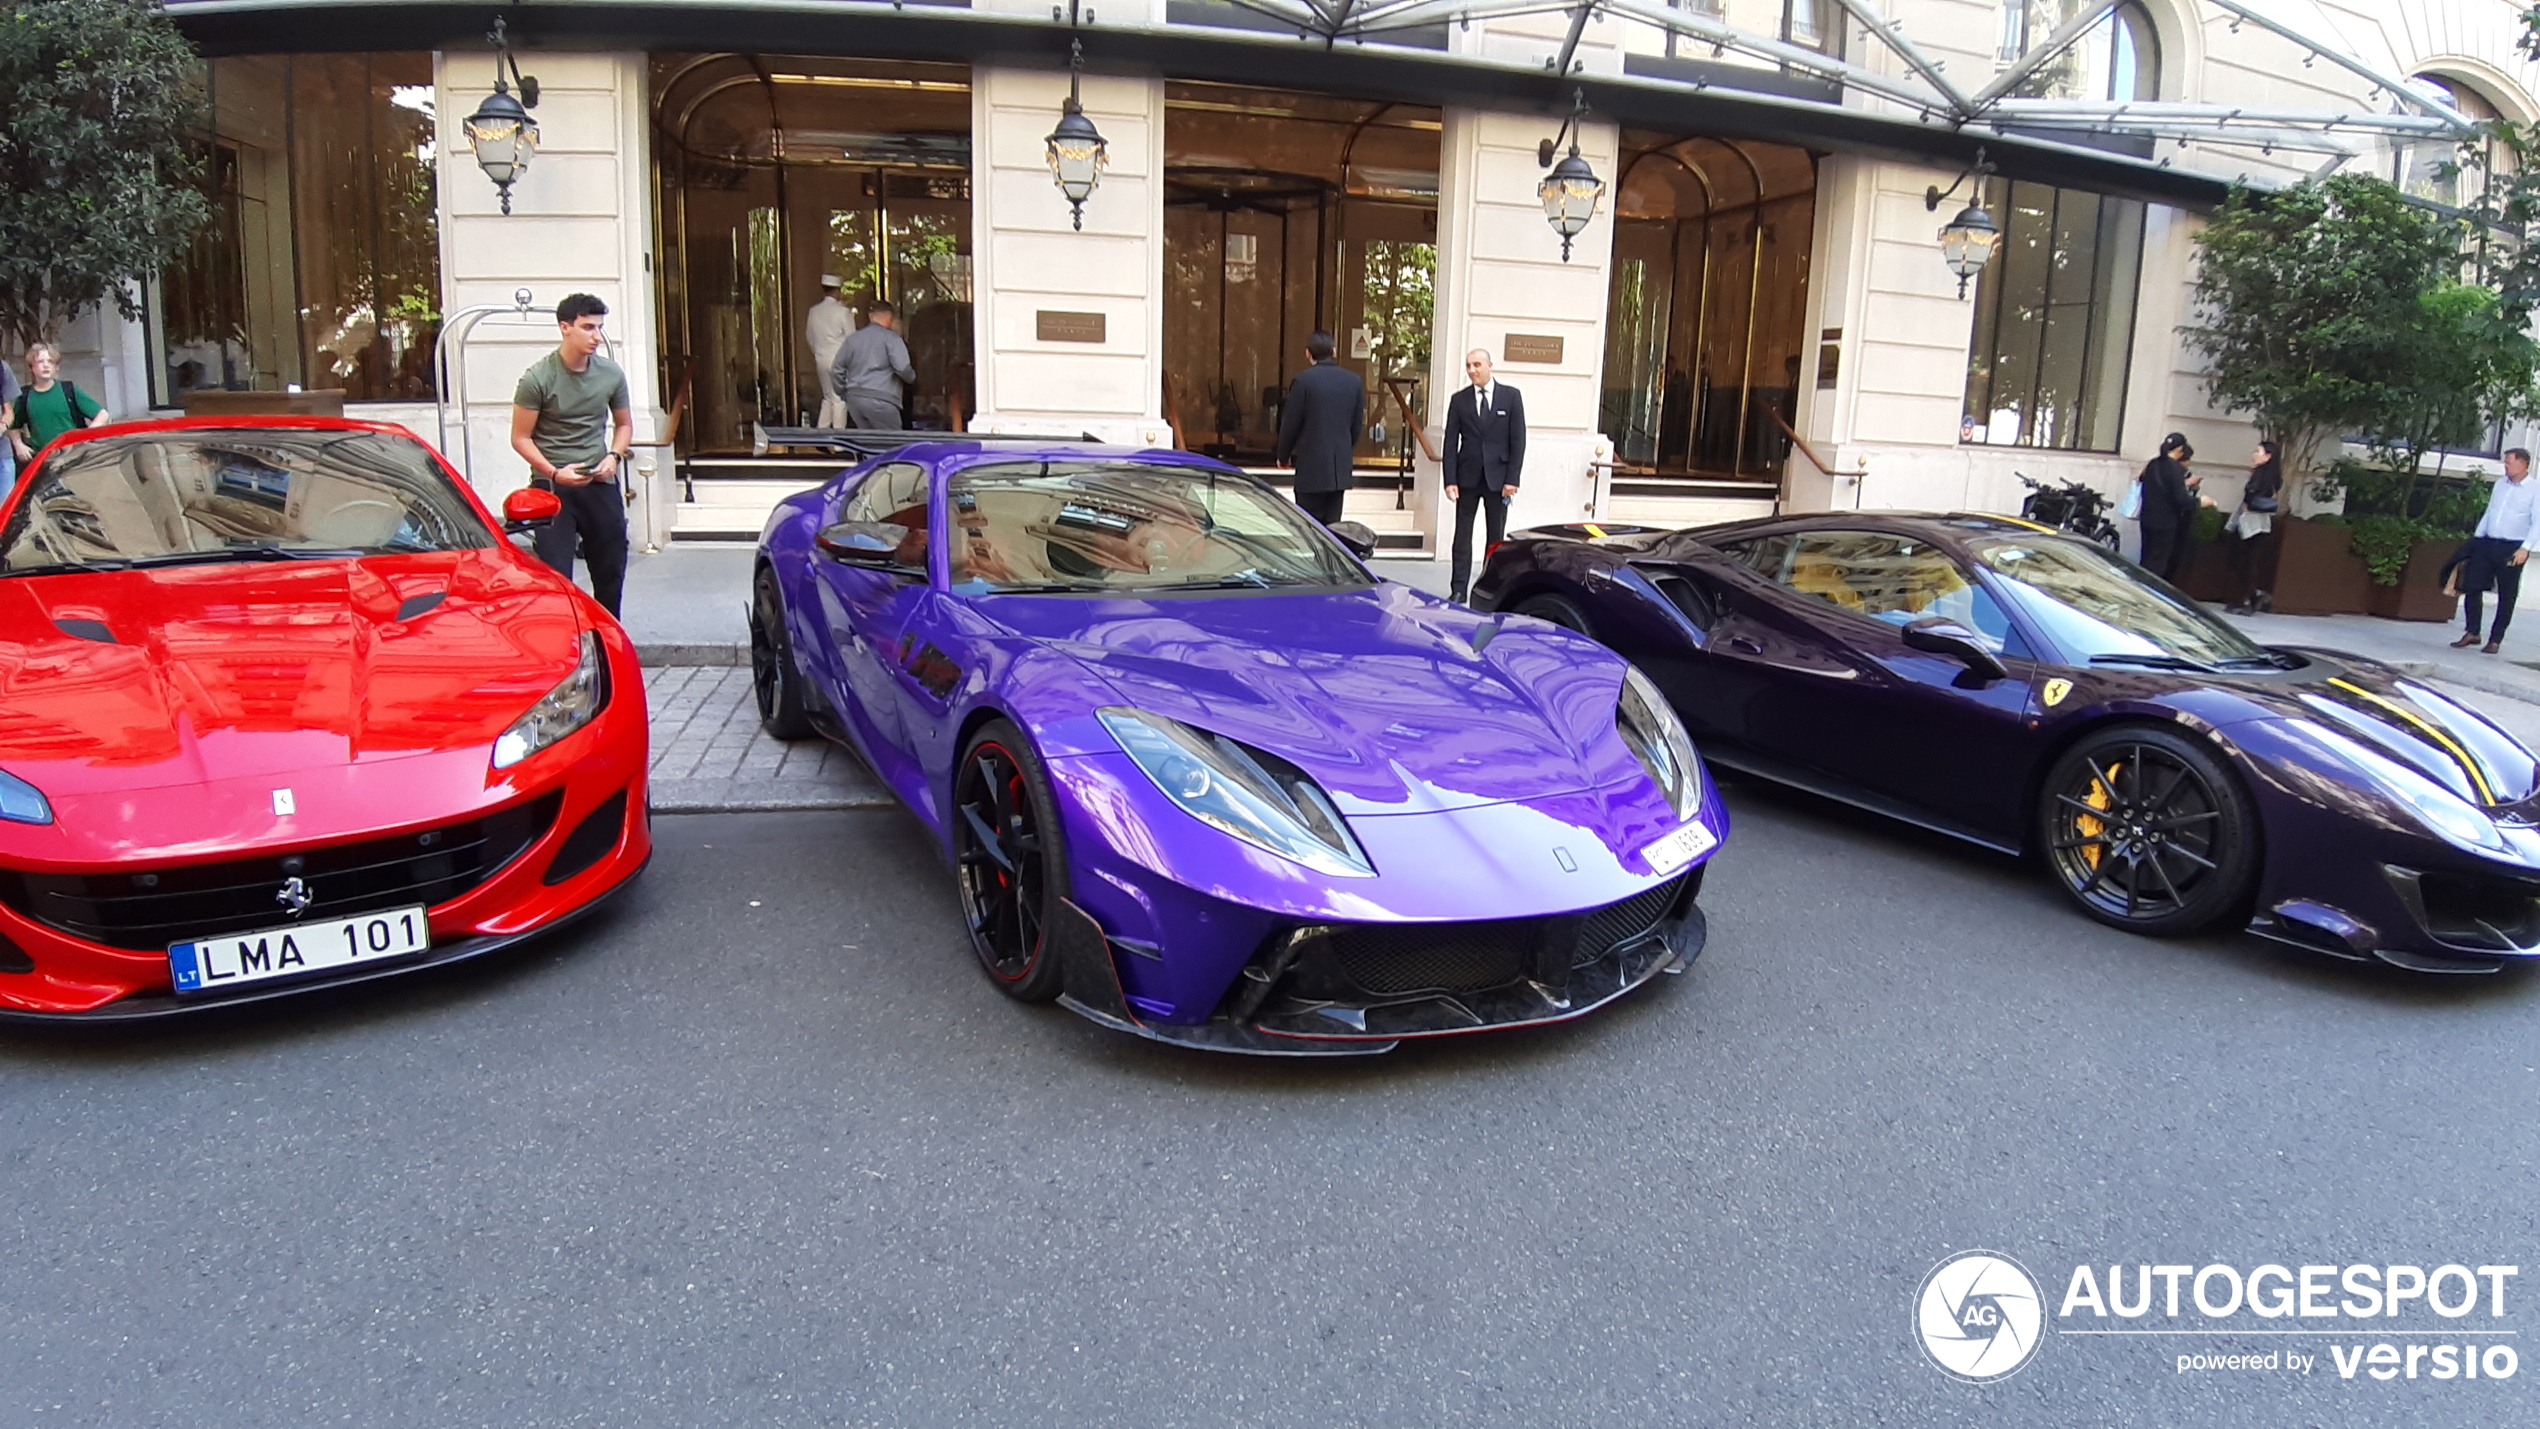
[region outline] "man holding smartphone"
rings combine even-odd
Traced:
[[[612,616],[619,615],[628,551],[627,520],[618,477],[632,453],[631,395],[623,369],[600,353],[607,307],[597,296],[577,292],[558,304],[559,345],[525,371],[516,388],[511,446],[530,464],[533,485],[554,491],[563,507],[558,516],[535,536],[536,555],[570,579],[577,549],[589,565],[593,595]]]

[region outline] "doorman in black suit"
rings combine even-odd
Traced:
[[[1507,500],[1519,487],[1526,444],[1526,427],[1521,395],[1516,389],[1494,382],[1488,351],[1476,348],[1467,355],[1465,366],[1472,383],[1449,398],[1442,460],[1445,490],[1456,503],[1456,527],[1452,545],[1451,598],[1460,602],[1468,593],[1472,561],[1471,538],[1476,510],[1487,512],[1486,541],[1495,545],[1505,537]]]
[[[1298,508],[1328,526],[1340,519],[1346,494],[1354,481],[1354,447],[1364,425],[1366,392],[1361,377],[1334,362],[1335,341],[1331,333],[1317,330],[1307,338],[1306,350],[1313,363],[1293,378],[1282,406],[1275,461],[1294,467],[1293,495]]]

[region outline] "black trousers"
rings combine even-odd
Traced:
[[[626,512],[622,489],[614,482],[593,482],[577,485],[536,484],[555,493],[563,506],[558,516],[534,535],[534,551],[539,558],[571,580],[577,549],[589,566],[594,597],[613,617],[619,615],[629,547]]]
[[[1295,491],[1294,502],[1300,510],[1328,527],[1341,520],[1347,492],[1346,487],[1322,491]]]
[[[2500,642],[2509,626],[2517,601],[2520,580],[2525,567],[2510,562],[2519,543],[2503,538],[2473,537],[2467,548],[2469,553],[2461,584],[2466,588],[2463,603],[2466,634],[2475,636],[2481,632],[2486,584],[2491,576],[2497,600],[2494,621],[2486,630],[2488,642]]]
[[[2179,526],[2157,526],[2147,523],[2141,529],[2142,547],[2140,566],[2165,580],[2173,579],[2185,545]]]
[[[1452,544],[1450,586],[1453,599],[1462,600],[1469,590],[1472,562],[1472,534],[1476,512],[1486,512],[1486,547],[1503,541],[1506,529],[1507,498],[1504,491],[1469,485],[1457,488],[1456,525]]]

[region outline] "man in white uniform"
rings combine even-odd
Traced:
[[[852,310],[839,299],[843,280],[835,274],[822,274],[820,282],[825,296],[808,312],[804,336],[816,360],[823,396],[816,425],[827,430],[849,426],[846,405],[835,385],[832,370],[838,350],[856,327]]]

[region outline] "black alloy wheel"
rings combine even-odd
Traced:
[[[1063,990],[1063,971],[1050,945],[1050,930],[1070,887],[1063,835],[1041,761],[1019,728],[1000,718],[984,726],[971,740],[956,771],[952,807],[956,877],[973,948],[990,980],[1008,995],[1027,1003],[1052,1000]]]
[[[800,740],[816,733],[806,711],[801,677],[791,651],[783,617],[783,605],[773,571],[762,566],[757,575],[749,623],[753,688],[762,725],[773,739]]]
[[[2057,761],[2040,792],[2040,845],[2062,889],[2089,917],[2146,936],[2193,934],[2243,910],[2257,871],[2258,834],[2253,812],[2233,775],[2201,741],[2151,726],[2117,726],[2087,735]]]
[[[1575,603],[1559,595],[1545,594],[1531,597],[1518,603],[1513,609],[1513,613],[1540,619],[1594,639],[1587,616]]]

